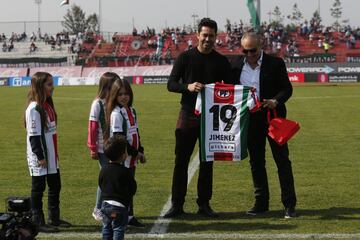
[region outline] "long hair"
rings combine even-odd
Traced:
[[[110,91],[111,87],[115,80],[120,79],[120,78],[116,73],[112,72],[105,72],[100,78],[98,90],[97,97],[101,99],[107,99],[108,96]]]
[[[52,97],[47,97],[45,91],[45,83],[50,79],[52,79],[52,75],[46,72],[36,72],[32,77],[31,81],[31,85],[27,98],[27,107],[31,102],[35,101],[39,110],[41,119],[41,125],[45,127],[45,129],[47,129],[46,118],[45,110],[44,110],[43,106],[46,102],[47,103],[51,106],[54,111],[55,117],[55,121],[57,121],[57,116],[53,102]],[[24,122],[26,126],[25,118]]]
[[[117,99],[119,93],[122,88],[124,88],[126,93],[129,95],[129,101],[128,106],[131,107],[133,102],[133,92],[130,85],[127,81],[122,79],[117,79],[113,84],[107,99],[106,100],[106,112],[105,116],[106,124],[107,129],[105,134],[104,135],[104,139],[108,139],[110,135],[110,120],[111,114],[115,107],[119,105]]]

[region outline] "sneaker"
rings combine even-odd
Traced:
[[[92,211],[92,215],[96,221],[102,221],[103,217],[102,213],[100,209],[94,208],[93,213]]]
[[[293,218],[297,216],[296,213],[295,208],[293,207],[288,207],[290,208],[285,208],[285,214],[284,218],[287,219]]]
[[[145,225],[143,224],[139,221],[138,220],[137,218],[133,217],[129,220],[128,225],[128,226],[132,227],[141,228],[145,228]]]

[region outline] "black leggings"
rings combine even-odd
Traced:
[[[39,211],[41,211],[43,207],[42,197],[46,187],[46,182],[48,186],[48,209],[51,210],[58,210],[60,201],[59,200],[60,196],[61,184],[60,173],[58,169],[58,172],[54,174],[50,174],[42,176],[32,176],[31,202],[31,206],[32,210]]]

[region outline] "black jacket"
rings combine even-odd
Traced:
[[[284,62],[281,58],[269,55],[264,52],[263,55],[262,62],[260,70],[260,102],[264,99],[275,99],[278,101],[277,112],[280,117],[286,117],[286,111],[285,102],[291,97],[293,89],[288,77],[286,66]],[[240,56],[232,62],[232,76],[234,84],[240,84],[240,75],[242,71],[244,64],[244,56]]]

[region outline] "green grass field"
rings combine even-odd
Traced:
[[[196,215],[196,174],[190,184],[185,206],[187,215],[170,223],[168,232],[185,233],[295,234],[318,233],[360,233],[360,84],[338,85],[299,85],[295,87],[293,96],[288,103],[288,118],[299,121],[302,129],[289,143],[298,200],[297,210],[299,217],[284,221],[276,166],[267,150],[267,165],[271,197],[269,214],[259,217],[248,217],[244,212],[253,205],[252,184],[248,160],[239,163],[216,162],[214,166],[214,181],[212,207],[220,213],[220,218],[215,220],[203,218]],[[63,218],[74,224],[72,228],[63,231],[68,232],[100,233],[101,225],[92,218],[91,213],[95,203],[95,193],[99,169],[97,161],[91,160],[86,145],[88,115],[97,87],[56,87],[54,94],[54,101],[58,116],[58,125],[60,165],[62,178],[61,209]],[[135,198],[135,214],[148,226],[142,230],[132,230],[131,233],[148,233],[159,215],[170,194],[172,174],[174,163],[174,132],[179,106],[180,95],[167,92],[165,85],[133,86],[135,96],[134,105],[138,113],[141,138],[149,162],[137,168],[136,178],[138,183],[138,191]],[[29,195],[31,183],[26,162],[26,135],[23,123],[27,88],[0,87],[0,211],[6,210],[3,199],[10,195],[21,196]],[[39,239],[53,239],[42,234]],[[76,239],[72,237],[63,239]]]

